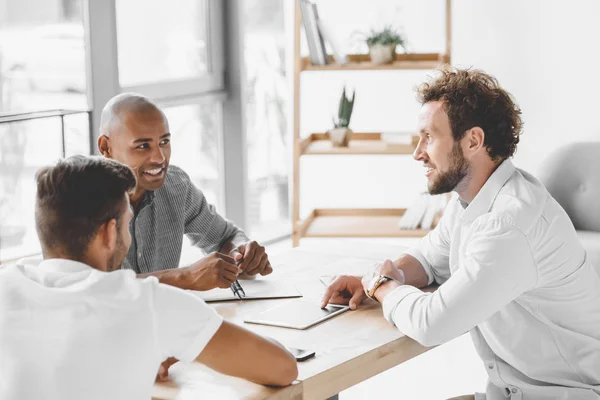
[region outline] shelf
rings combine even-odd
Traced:
[[[299,146],[301,155],[347,155],[352,154],[356,155],[373,154],[412,154],[418,143],[418,136],[412,134],[410,143],[402,143],[388,142],[382,139],[382,133],[353,133],[348,147],[334,147],[331,142],[327,133],[314,133],[300,141]]]
[[[398,228],[398,223],[401,217],[404,213],[406,209],[314,209],[304,221],[298,221],[298,233],[299,237],[318,237],[322,238],[329,237],[423,237],[430,231],[421,229],[413,230],[403,230]]]
[[[394,62],[387,64],[373,64],[370,60],[369,54],[354,54],[348,55],[349,64],[341,64],[335,63],[333,57],[329,56],[330,64],[322,65],[312,65],[308,57],[301,58],[300,71],[340,71],[373,70],[420,70],[435,69],[447,62],[447,58],[444,54],[432,53],[411,53],[407,54],[396,54]]]

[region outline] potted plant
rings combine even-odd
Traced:
[[[353,106],[355,98],[355,91],[353,91],[352,97],[350,100],[346,95],[346,88],[344,87],[340,100],[338,112],[338,118],[336,123],[335,117],[333,120],[334,128],[329,130],[328,132],[330,139],[335,147],[347,147],[349,142],[352,131],[348,128],[353,109]]]
[[[405,52],[407,43],[405,36],[398,32],[397,30],[390,26],[386,26],[380,31],[373,30],[367,35],[365,39],[369,49],[371,60],[375,64],[382,64],[391,63],[395,59],[396,49],[398,45],[402,47]]]

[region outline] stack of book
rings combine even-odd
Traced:
[[[299,0],[303,23],[309,51],[309,59],[313,65],[322,65],[329,64],[329,59],[325,43],[328,43],[333,53],[336,62],[342,64],[347,64],[347,56],[341,51],[341,47],[332,31],[319,17],[316,4],[308,0]]]
[[[419,195],[415,202],[407,209],[399,221],[398,226],[401,229],[419,229],[428,230],[434,228],[439,221],[448,202],[448,195],[444,194],[440,195],[431,195],[425,192]]]

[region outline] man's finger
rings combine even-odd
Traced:
[[[179,361],[176,357],[171,357],[166,360],[160,365],[159,370],[157,374],[157,380],[160,381],[164,381],[168,379],[168,373],[170,366],[178,362]]]
[[[263,272],[261,272],[261,275],[264,276],[271,274],[273,271],[273,269],[269,261],[267,261],[267,264]]]
[[[234,274],[237,276],[239,274],[240,270],[240,268],[235,264],[223,262],[220,266],[219,266],[222,272],[226,272]]]
[[[363,291],[356,291],[352,296],[352,297],[349,302],[349,303],[351,310],[355,310],[362,301],[363,299]]]
[[[243,254],[237,251],[236,250],[233,254],[233,258],[234,258],[236,264],[241,260],[243,259]]]
[[[333,304],[343,305],[347,305],[349,302],[349,298],[340,294],[335,294],[330,298],[328,303]]]
[[[221,253],[216,253],[217,256],[222,260],[230,264],[235,264],[235,259],[232,257],[228,255]]]
[[[263,249],[261,253],[260,248],[253,252],[253,258],[250,260],[250,264],[246,267],[245,271],[249,274],[255,274],[259,272],[260,262],[261,264],[262,255],[265,254]]]
[[[168,377],[168,370],[161,364],[159,368],[159,370],[157,374],[156,380],[160,382],[165,381]]]
[[[254,256],[254,254],[258,246],[258,242],[253,241],[246,244],[245,247],[244,255],[244,259],[249,260],[251,260]]]
[[[322,299],[321,306],[321,308],[325,308],[329,302],[332,297],[339,292],[335,289],[333,284],[329,285],[331,286],[328,286]]]
[[[228,270],[222,270],[221,273],[221,277],[223,278],[231,284],[232,283],[237,279],[237,274],[236,272],[232,272]]]
[[[262,273],[264,270],[268,261],[268,257],[266,253],[263,252],[261,255],[258,251],[256,254],[255,252],[255,258],[257,258],[257,264],[255,268],[252,270],[248,272],[256,274],[258,273]]]
[[[230,287],[232,282],[229,281],[223,277],[219,277],[217,280],[216,285],[217,287],[226,289]]]

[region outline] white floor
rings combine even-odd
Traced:
[[[412,400],[445,399],[456,396],[477,392],[484,392],[487,375],[479,358],[475,351],[469,333],[449,342],[392,369],[380,374],[349,389],[340,393],[339,400],[395,399]],[[373,242],[396,244],[400,247],[409,246],[415,243],[416,239],[373,239]],[[267,247],[269,253],[274,254],[291,248],[291,241],[287,240]],[[328,241],[324,239],[304,239],[301,244],[304,247],[320,247],[327,246]]]

